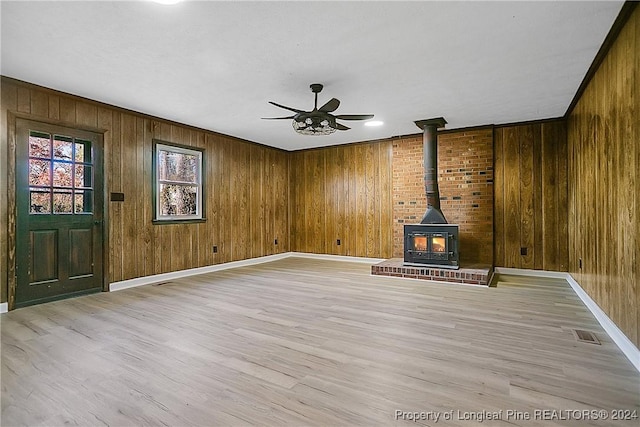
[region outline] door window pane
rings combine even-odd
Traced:
[[[82,190],[80,191],[75,191],[74,196],[74,213],[92,213],[92,190]]]
[[[29,185],[47,186],[51,185],[50,170],[51,162],[46,160],[39,160],[29,159]]]
[[[74,187],[91,187],[92,183],[91,166],[88,166],[80,164],[75,164],[75,178]]]
[[[45,133],[35,132],[31,131],[29,138],[29,157],[47,158],[51,158],[51,146],[50,135]]]
[[[91,146],[89,141],[76,140],[75,143],[75,158],[74,158],[76,162],[87,162],[87,163],[91,162],[91,152],[90,148]]]
[[[66,187],[72,187],[72,176],[71,172],[72,168],[72,164],[64,162],[54,162],[53,167],[53,186]]]
[[[73,139],[69,137],[62,136],[56,135],[53,142],[53,157],[55,161],[55,159],[68,160],[72,160],[73,144]]]
[[[69,190],[60,190],[58,191],[54,191],[53,196],[53,213],[73,213],[73,203],[72,192]]]
[[[29,212],[33,214],[51,214],[51,195],[50,191],[36,188],[30,188],[30,207]]]

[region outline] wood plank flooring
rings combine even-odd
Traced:
[[[185,278],[162,284],[93,295],[15,310],[1,316],[2,340],[2,426],[77,425],[95,426],[164,425],[178,426],[203,425],[478,425],[478,411],[503,411],[499,420],[485,421],[481,425],[598,425],[637,425],[637,421],[535,419],[535,410],[626,409],[640,411],[640,376],[563,280],[501,276],[497,288],[436,284],[424,281],[371,276],[369,264],[289,258],[280,261]],[[577,342],[570,328],[594,331],[602,346]],[[418,422],[396,419],[396,411],[425,412]],[[531,420],[508,419],[508,410],[529,414]],[[451,420],[441,418],[452,410]]]

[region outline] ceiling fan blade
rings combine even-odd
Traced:
[[[262,118],[260,119],[271,120],[275,120],[288,119],[292,119],[296,116],[294,114],[293,116],[281,117],[272,117]]]
[[[366,120],[370,119],[374,117],[374,115],[370,114],[368,115],[338,115],[334,116],[338,119],[345,120]]]
[[[304,112],[305,111],[301,110],[275,103],[276,102],[269,101],[269,103],[275,106],[288,110],[293,112],[300,113]]]
[[[318,109],[320,111],[329,113],[334,111],[339,107],[340,103],[339,99],[333,98],[330,100]]]
[[[343,130],[343,131],[351,129],[351,128],[348,127],[337,122],[335,128],[338,130]]]

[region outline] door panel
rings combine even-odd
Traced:
[[[95,133],[19,119],[17,123],[16,172],[17,226],[17,270],[16,307],[62,298],[73,295],[101,290],[103,282],[103,198],[102,135]]]
[[[93,231],[90,227],[89,229],[73,229],[69,230],[69,263],[70,261],[69,274],[70,278],[81,276],[91,275],[93,272],[93,260],[92,256],[93,238]]]
[[[33,252],[31,260],[31,273],[30,282],[33,283],[55,280],[58,276],[58,230],[30,230],[32,248],[38,248],[38,250]]]

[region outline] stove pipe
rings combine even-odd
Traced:
[[[423,145],[424,167],[424,180],[427,203],[427,210],[420,223],[423,224],[448,224],[440,208],[440,200],[438,184],[437,149],[437,129],[443,127],[447,123],[445,119],[441,117],[431,119],[415,121],[416,125],[423,130]]]

